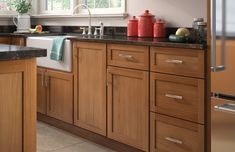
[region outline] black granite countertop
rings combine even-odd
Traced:
[[[71,34],[67,34],[68,38],[71,40],[89,42],[102,42],[113,43],[122,44],[139,45],[143,45],[161,47],[171,47],[180,48],[197,49],[204,49],[206,48],[206,44],[187,43],[177,43],[171,42],[166,38],[140,38],[136,37],[118,36],[97,36],[79,35],[73,34],[69,33]]]
[[[25,37],[44,36],[68,36],[69,39],[75,41],[94,42],[101,42],[106,43],[104,42],[111,43],[125,44],[136,45],[145,45],[149,46],[166,47],[184,48],[193,49],[205,49],[207,45],[206,44],[186,43],[179,43],[171,42],[166,38],[140,38],[136,37],[118,36],[107,36],[109,35],[101,36],[96,36],[92,35],[92,36],[87,35],[83,35],[75,33],[46,33],[40,34],[20,33],[0,33],[0,36],[20,36]]]
[[[26,47],[11,45],[0,44],[0,61],[17,60],[22,59],[26,59],[38,57],[44,57],[48,54],[47,53],[46,49],[42,49],[36,48]]]

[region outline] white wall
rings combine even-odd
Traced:
[[[99,21],[103,21],[106,26],[126,26],[129,18],[130,17],[134,15],[138,16],[139,15],[143,13],[145,9],[149,9],[152,14],[156,15],[156,17],[159,17],[166,20],[168,22],[168,26],[175,27],[191,27],[192,21],[194,17],[202,17],[206,18],[206,6],[207,0],[126,0],[127,2],[127,12],[130,16],[127,18],[96,18],[92,19],[93,25],[97,25]],[[79,25],[82,26],[87,25],[88,22],[86,18],[66,18],[60,19],[56,18],[40,19],[42,18],[38,19],[33,19],[33,23],[37,24],[56,25],[68,25],[75,26]]]

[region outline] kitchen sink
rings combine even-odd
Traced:
[[[64,51],[64,57],[63,61],[59,61],[51,60],[50,57],[51,50],[54,38],[59,37],[57,36],[40,36],[36,37],[34,36],[32,37],[28,37],[26,42],[26,46],[31,47],[35,47],[40,48],[47,49],[47,57],[37,58],[37,66],[53,69],[54,69],[67,72],[71,72],[72,70],[72,47],[70,42],[71,41],[67,39],[65,40]],[[75,37],[69,35],[65,37]]]

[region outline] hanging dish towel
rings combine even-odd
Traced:
[[[53,39],[52,49],[51,50],[50,59],[57,61],[63,61],[64,47],[64,43],[66,39],[66,37],[65,37],[59,36],[61,37],[55,37],[57,38]]]

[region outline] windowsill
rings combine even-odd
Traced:
[[[70,14],[66,15],[52,14],[39,14],[37,15],[33,14],[29,16],[31,16],[31,18],[47,18],[49,19],[54,18],[52,19],[57,18],[59,19],[60,17],[61,19],[66,18],[86,18],[90,16],[88,14],[84,14],[68,15]],[[119,13],[117,14],[92,14],[91,18],[124,18],[128,16],[128,14],[126,13]],[[6,19],[11,18],[15,16],[17,16],[17,14],[0,14],[0,19]]]
[[[32,18],[86,18],[90,16],[88,14],[84,14],[68,15],[70,14],[66,15],[48,14],[41,14],[37,15],[31,15]],[[128,14],[126,13],[120,13],[118,14],[92,14],[91,17],[94,18],[112,18],[110,17],[119,18],[124,18],[128,16]]]

